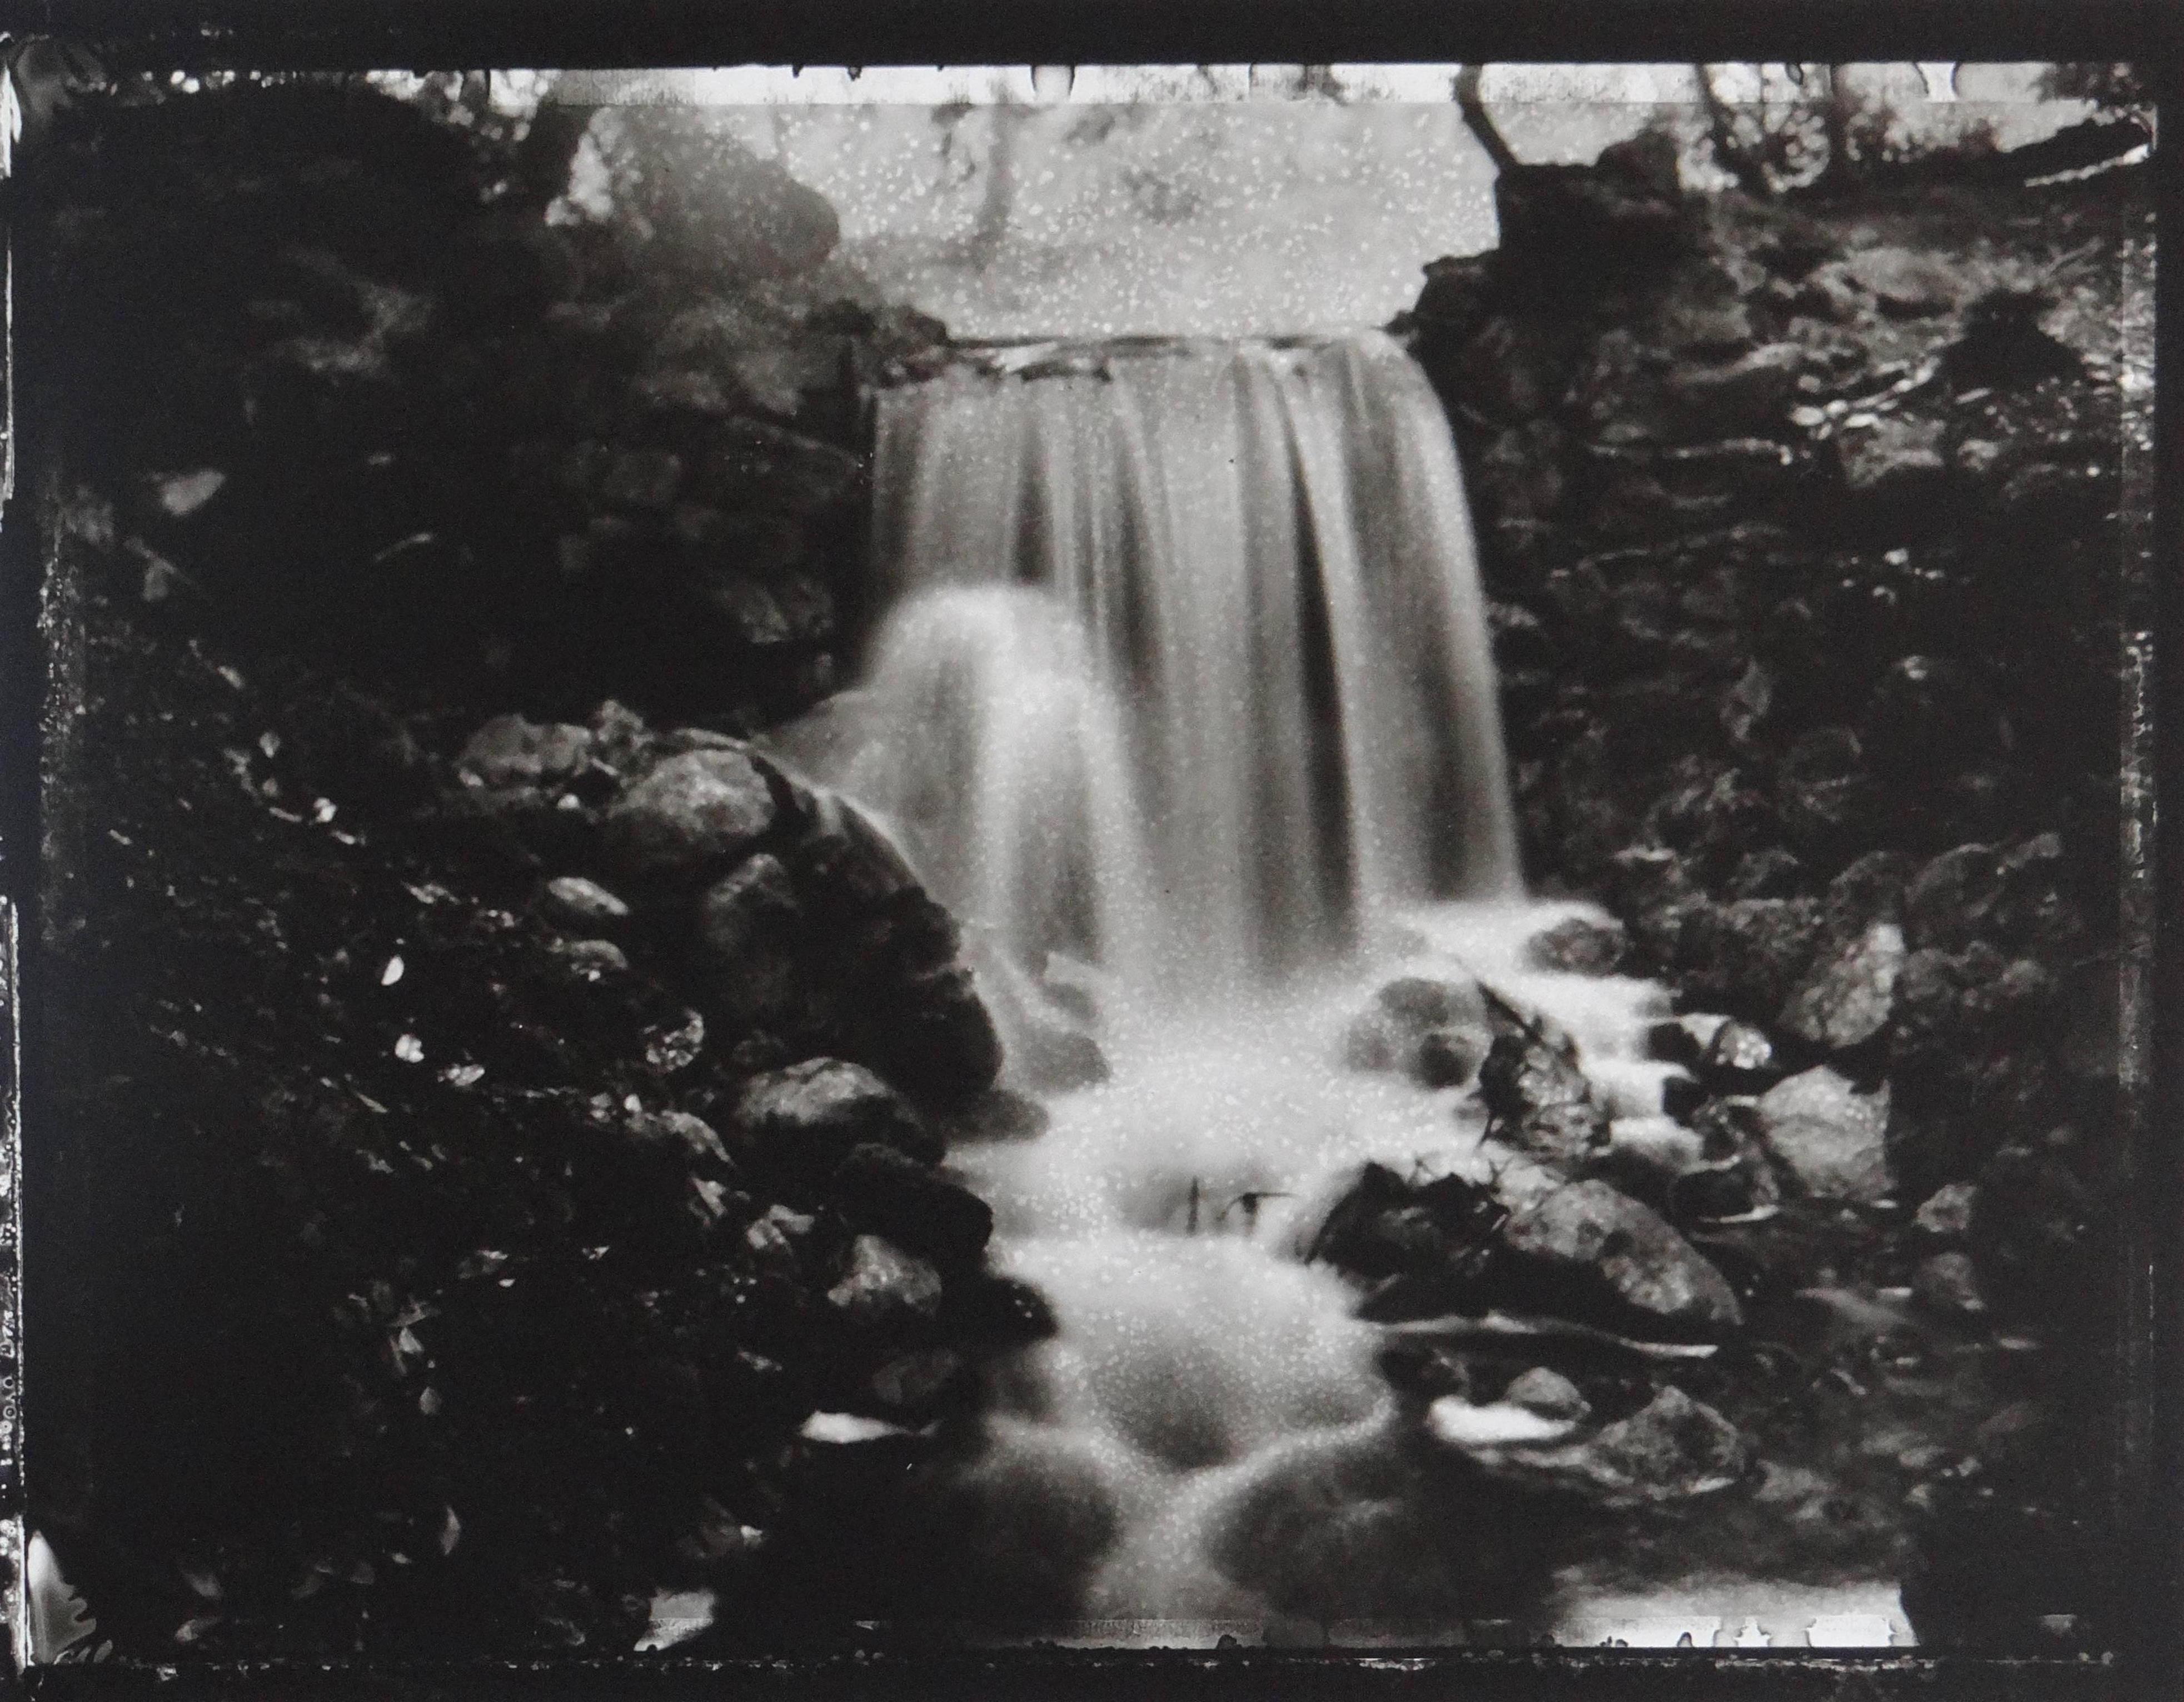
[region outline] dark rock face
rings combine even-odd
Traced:
[[[902,1249],[928,1259],[944,1272],[975,1268],[994,1227],[992,1210],[977,1196],[889,1144],[866,1143],[853,1148],[833,1176],[833,1189],[852,1226],[883,1235]]]
[[[1725,904],[1700,902],[1690,908],[1676,936],[1672,962],[1680,971],[1687,997],[1707,1006],[1762,1022],[1774,1020],[1807,967],[1821,935],[1822,916],[1817,901],[1801,899],[1736,899]]]

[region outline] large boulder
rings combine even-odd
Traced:
[[[1600,1321],[1680,1338],[1714,1339],[1740,1327],[1742,1315],[1735,1294],[1723,1275],[1653,1210],[1597,1179],[1552,1188],[1509,1217],[1500,1231],[1503,1245],[1519,1262],[1515,1280],[1520,1292],[1532,1285],[1548,1304],[1591,1315]]]
[[[921,1161],[937,1162],[942,1154],[941,1143],[908,1102],[872,1071],[856,1064],[822,1057],[756,1076],[746,1083],[738,1100],[737,1116],[763,1155],[783,1168],[818,1176],[832,1173],[859,1146],[868,1142],[885,1145]]]
[[[832,1193],[853,1227],[881,1234],[906,1250],[928,1259],[944,1272],[977,1265],[993,1230],[993,1210],[973,1193],[888,1144],[867,1142],[853,1149],[833,1174]]]
[[[518,714],[495,717],[477,729],[462,748],[456,762],[457,773],[465,785],[496,788],[549,786],[571,779],[582,770],[589,758],[591,737],[588,728],[570,725],[532,723]]]
[[[624,793],[607,811],[602,834],[609,852],[621,866],[642,877],[687,878],[742,858],[772,829],[776,820],[777,804],[766,777],[744,749],[698,749],[667,759]]]
[[[1346,1034],[1345,1060],[1352,1069],[1401,1072],[1430,1087],[1447,1087],[1466,1079],[1485,1057],[1491,1036],[1485,996],[1474,982],[1406,976],[1380,987],[1369,1004],[1353,1019]]]
[[[2059,889],[2063,852],[2059,835],[2040,834],[2011,848],[1968,843],[1941,854],[1921,868],[1910,883],[1905,902],[1907,932],[1912,947],[1961,951],[1984,939],[2013,949],[2052,951],[2074,941],[2084,926]]]
[[[1892,1012],[1897,981],[1907,954],[1903,931],[1894,922],[1875,922],[1855,938],[1824,953],[1786,1001],[1778,1021],[1780,1028],[1815,1048],[1830,1052],[1848,1051],[1875,1039],[1886,1026]]]
[[[1757,1114],[1765,1145],[1809,1198],[1871,1205],[1892,1198],[1896,1188],[1886,1141],[1889,1119],[1889,1092],[1886,1085],[1873,1093],[1859,1093],[1847,1077],[1822,1065],[1784,1080],[1759,1099]]]
[[[737,1023],[757,1022],[785,1011],[795,1000],[802,978],[798,951],[803,930],[803,909],[787,870],[777,858],[763,853],[750,859],[707,890],[700,903],[694,948],[697,971],[714,1008]]]
[[[857,998],[850,1014],[852,1036],[858,1054],[913,1093],[943,1104],[962,1104],[976,1099],[995,1083],[1005,1058],[1000,1036],[969,968],[956,962],[868,983]]]

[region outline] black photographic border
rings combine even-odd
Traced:
[[[1919,1652],[1893,1654],[1460,1650],[1391,1657],[1344,1651],[1034,1650],[710,1660],[645,1659],[430,1664],[316,1661],[42,1667],[16,1677],[28,1695],[597,1697],[682,1695],[1365,1696],[1807,1696],[2131,1697],[2174,1694],[2184,1672],[2184,1093],[2183,822],[2154,811],[2159,781],[2176,767],[2184,720],[2184,668],[2162,655],[2184,626],[2184,387],[2161,386],[2153,398],[2156,451],[2125,463],[2125,643],[2131,662],[2120,737],[2126,790],[2123,950],[2138,980],[2124,1018],[2145,1043],[2126,1060],[2122,1137],[2131,1214],[2121,1237],[2126,1306],[2118,1326],[2132,1396],[2115,1416],[2117,1538],[2130,1548],[2127,1644],[2100,1660]],[[0,7],[1,46],[43,35],[187,70],[249,68],[343,70],[532,65],[583,69],[750,63],[851,64],[1791,59],[2131,60],[2156,92],[2164,121],[2184,119],[2184,8],[2157,0],[16,0]],[[17,958],[17,938],[34,933],[40,839],[39,757],[47,665],[40,615],[53,540],[38,502],[42,472],[37,331],[11,303],[4,511],[0,513],[0,1519],[21,1514],[24,1466],[38,1446],[21,1428],[22,1379],[36,1374],[36,1334],[23,1335],[23,1241],[40,1263],[36,1200],[21,1201],[24,1144],[38,1140],[42,1063],[23,1051],[21,1011],[40,992]],[[2184,171],[2173,145],[2154,154],[2158,253],[2184,231]],[[2157,271],[2157,335],[2168,350],[2184,305],[2184,277]],[[10,246],[36,242],[7,203]]]

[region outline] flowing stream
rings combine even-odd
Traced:
[[[1643,1060],[1642,1032],[1666,1002],[1651,983],[1540,972],[1525,959],[1531,935],[1585,907],[1528,900],[1518,867],[1488,639],[1462,481],[1441,409],[1422,373],[1391,339],[1370,334],[1305,342],[1145,343],[1058,350],[1030,375],[965,370],[883,393],[878,403],[875,554],[887,606],[827,776],[880,817],[967,926],[1018,1085],[1045,1100],[1051,1125],[1037,1140],[964,1148],[956,1160],[996,1209],[995,1263],[1050,1299],[1061,1332],[993,1376],[982,1448],[952,1484],[954,1517],[992,1582],[985,1611],[1208,1627],[1232,1621],[1427,1621],[1523,1610],[1511,1520],[1451,1483],[1412,1408],[1376,1369],[1380,1338],[1340,1278],[1302,1257],[1315,1225],[1364,1159],[1485,1178],[1514,1159],[1487,1141],[1474,1094],[1345,1067],[1344,1028],[1373,988],[1397,974],[1474,975],[1563,1025],[1622,1116],[1658,1115],[1662,1066]],[[1095,1036],[1112,1073],[1069,1086],[1040,1076],[1041,1043],[1070,1032]]]

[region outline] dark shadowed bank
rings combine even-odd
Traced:
[[[990,1215],[944,1168],[950,1142],[1022,1128],[1038,1110],[990,1088],[999,1050],[947,916],[856,815],[801,787],[746,741],[834,688],[863,614],[867,391],[938,355],[945,331],[832,264],[832,209],[763,161],[718,153],[706,225],[549,225],[575,132],[482,135],[353,86],[297,82],[79,112],[34,160],[25,313],[55,327],[31,403],[61,425],[37,463],[59,544],[47,593],[46,869],[34,963],[47,1137],[31,1149],[32,1515],[120,1655],[632,1649],[664,1599],[714,1592],[706,1651],[855,1640],[854,1613],[918,1600],[946,1546],[864,1548],[866,1524],[931,1421],[972,1399],[978,1363],[1050,1327],[1039,1297],[982,1269]],[[1907,1604],[1925,1638],[2098,1644],[2114,1550],[2105,1434],[2114,1410],[2118,762],[2124,446],[2151,403],[2118,341],[2150,311],[2116,264],[2151,253],[2143,192],[2129,170],[2079,184],[1871,186],[1835,200],[1682,199],[1642,147],[1584,169],[1505,176],[1499,252],[1436,264],[1403,329],[1450,409],[1480,529],[1529,878],[1606,900],[1622,927],[1563,943],[1580,959],[1657,975],[1733,1030],[1675,1024],[1697,1083],[1678,1115],[1729,1153],[1769,1141],[1788,1198],[1775,1219],[1694,1238],[1748,1305],[1863,1278],[1908,1287],[2001,1393],[1959,1436],[1898,1448],[1859,1492],[1909,1506]],[[1847,1430],[1903,1343],[1857,1316],[1828,1322],[1789,1382],[1705,1392],[1763,1436],[1830,1402]],[[1891,1208],[1805,1188],[1797,1160],[1893,1178]],[[815,1412],[894,1429],[852,1449],[811,1430]]]
[[[1675,987],[1681,1008],[1734,1018],[1702,1054],[1685,1034],[1699,1084],[1671,1110],[1728,1152],[1757,1132],[1790,1160],[1790,1194],[1855,1196],[1818,1173],[1869,1160],[1912,1221],[1831,1215],[1804,1249],[1776,1225],[1736,1232],[1708,1250],[1752,1285],[1795,1288],[1876,1265],[1939,1308],[1978,1307],[1983,1349],[2000,1354],[2005,1402],[1960,1449],[1903,1455],[1914,1533],[1904,1602],[1927,1640],[1986,1639],[2042,1613],[2099,1615],[2115,1588],[2108,1424],[2120,1406],[2115,1240],[2123,1220],[2117,1081],[2121,601],[2147,570],[2126,531],[2126,472],[2151,448],[2150,206],[2134,172],[2022,188],[2007,156],[1962,182],[1906,181],[1784,202],[1677,197],[1671,164],[1641,142],[1611,149],[1592,170],[1519,169],[1500,181],[1501,249],[1435,265],[1408,324],[1463,448],[1483,552],[1529,874],[1606,900],[1624,925],[1607,955]],[[1873,1327],[1869,1365],[1902,1344]]]

